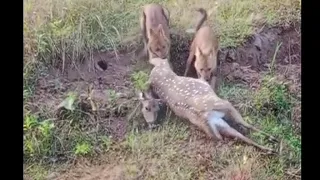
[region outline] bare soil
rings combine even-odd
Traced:
[[[79,93],[81,109],[89,116],[88,124],[99,124],[98,130],[117,139],[123,139],[129,126],[126,117],[130,110],[137,105],[136,101],[132,100],[135,95],[132,82],[130,80],[130,75],[137,63],[134,59],[134,53],[110,52],[98,52],[83,60],[82,64],[74,65],[70,64],[65,67],[64,72],[59,69],[54,68],[50,69],[50,74],[43,75],[37,82],[37,87],[32,103],[37,104],[35,111],[44,108],[54,110],[65,97],[66,92],[73,91]],[[290,84],[292,92],[300,96],[301,86],[301,67],[300,24],[286,28],[280,27],[267,27],[251,37],[241,47],[222,49],[219,55],[220,68],[221,76],[224,81],[247,84],[250,88],[256,88],[260,85],[261,75],[268,71],[271,66],[277,43],[282,43],[280,48],[276,55],[275,62],[275,69],[278,77],[287,80]],[[58,178],[59,179],[123,179],[123,168],[120,164],[109,165],[102,165],[91,168],[85,167],[78,167]],[[183,74],[185,67],[185,63],[188,56],[191,39],[175,34],[172,35],[172,55],[174,71],[179,75]],[[118,98],[114,109],[114,113],[110,115],[110,94],[105,91],[113,89]],[[97,105],[97,111],[93,112],[92,107],[88,99],[89,95],[88,90],[92,88],[92,93],[91,98]],[[295,113],[295,119],[297,126],[300,124],[300,107],[297,107]],[[198,148],[207,144],[201,141],[194,148],[205,152],[206,147]],[[205,162],[213,157],[193,157]],[[195,77],[195,70],[191,68],[191,72],[189,75]],[[213,154],[200,152],[199,154]],[[236,177],[232,179],[242,179]]]
[[[101,122],[105,122],[107,125],[103,126],[112,137],[119,137],[120,139],[125,135],[126,123],[125,117],[131,102],[129,99],[135,96],[130,76],[136,63],[134,59],[134,53],[117,52],[98,52],[87,58],[79,65],[66,65],[64,72],[62,73],[61,69],[52,68],[49,74],[42,76],[38,81],[36,92],[33,101],[41,107],[45,106],[54,109],[65,97],[65,93],[71,91],[79,92],[81,99],[83,110],[91,114],[90,103],[87,99],[89,86],[92,86],[92,93],[91,98],[96,102],[100,103],[100,109],[99,118]],[[248,38],[244,45],[237,48],[230,48],[222,49],[219,54],[220,70],[221,76],[224,81],[247,84],[250,88],[258,88],[262,74],[269,70],[276,49],[277,43],[282,43],[276,55],[274,66],[279,78],[287,80],[293,93],[300,95],[301,87],[301,57],[300,34],[300,24],[287,27],[266,27],[260,32]],[[171,37],[173,42],[172,49],[173,68],[178,75],[182,75],[184,71],[186,60],[188,56],[190,43],[192,39],[174,33]],[[114,90],[118,97],[116,104],[123,106],[114,116],[110,116],[109,112],[103,110],[109,99],[107,90]],[[191,73],[188,75],[196,78],[195,69],[191,67]]]

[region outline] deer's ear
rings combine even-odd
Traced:
[[[138,94],[139,98],[138,99],[142,101],[146,99],[145,94],[143,92],[139,92]]]
[[[150,91],[145,91],[147,92],[139,92],[139,99],[142,100],[152,100],[153,99],[152,95]]]

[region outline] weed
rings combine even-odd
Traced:
[[[63,107],[68,110],[73,111],[75,110],[74,103],[76,101],[77,95],[75,93],[71,92],[69,92],[68,95],[68,97],[59,104],[58,107],[59,108]]]
[[[107,92],[107,96],[109,101],[112,103],[114,103],[117,97],[117,94],[115,90],[109,89]]]
[[[139,72],[134,72],[131,77],[131,79],[133,83],[135,88],[139,90],[146,90],[147,88],[148,74],[143,71],[137,71]]]
[[[291,112],[292,103],[290,95],[288,89],[284,83],[278,81],[277,82],[275,78],[271,78],[268,76],[264,76],[266,77],[262,80],[262,84],[259,90],[255,92],[253,102],[253,106],[257,108],[258,113],[262,113],[264,114],[271,111],[277,116],[283,116],[288,117]]]
[[[38,118],[34,115],[28,113],[25,117],[24,120],[24,137],[23,135],[24,141],[24,156],[27,157],[39,158],[44,155],[48,155],[52,152],[51,151],[52,133],[55,126],[54,126],[53,122],[49,120],[39,121]]]
[[[90,143],[86,142],[80,142],[82,143],[77,143],[74,151],[75,155],[86,155],[91,153],[92,149],[92,145]]]

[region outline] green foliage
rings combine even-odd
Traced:
[[[76,144],[75,149],[74,151],[75,155],[86,155],[91,153],[92,149],[92,145],[88,142],[87,142],[83,141],[85,142],[80,142]]]
[[[77,95],[75,93],[71,92],[70,92],[65,100],[64,100],[58,105],[58,109],[59,108],[63,107],[68,110],[73,111],[75,110],[74,103],[76,101]]]
[[[23,137],[24,139],[24,155],[27,157],[33,157],[38,158],[42,156],[43,155],[48,155],[50,154],[52,139],[52,134],[54,127],[54,123],[50,120],[39,121],[39,120],[36,116],[31,114],[27,114],[24,119],[24,123],[23,127],[24,133]]]
[[[261,113],[265,113],[271,111],[276,115],[290,117],[292,105],[292,98],[289,93],[287,86],[282,82],[276,81],[276,79],[268,76],[266,76],[263,80],[261,86],[259,90],[255,92],[253,100],[253,106]]]
[[[147,90],[148,86],[147,82],[149,77],[148,74],[143,71],[137,71],[139,72],[134,72],[131,77],[131,79],[133,83],[135,88],[142,91],[145,90]]]

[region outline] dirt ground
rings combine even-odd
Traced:
[[[125,136],[127,129],[127,122],[126,117],[132,104],[132,100],[135,96],[130,76],[136,63],[134,59],[134,53],[110,52],[95,53],[89,58],[83,59],[83,64],[76,66],[71,64],[66,66],[63,72],[54,68],[50,70],[52,73],[43,76],[38,80],[36,91],[33,101],[37,103],[39,108],[44,107],[54,110],[65,97],[65,93],[71,91],[77,92],[80,96],[81,108],[85,113],[94,114],[94,117],[87,121],[99,121],[99,131],[108,134],[117,139],[121,139]],[[246,84],[251,88],[255,88],[259,87],[261,75],[268,71],[271,66],[277,43],[282,43],[275,59],[275,69],[278,77],[287,80],[293,93],[294,92],[300,94],[301,88],[301,64],[300,25],[286,27],[266,27],[261,31],[249,38],[241,47],[229,49],[222,49],[219,54],[220,70],[223,81],[228,81]],[[86,167],[80,165],[58,177],[51,174],[50,179],[79,179],[83,180],[104,179],[125,179],[123,174],[124,168],[120,164],[104,164],[93,167]],[[172,55],[174,71],[179,75],[183,74],[191,40],[175,34],[172,37]],[[112,115],[108,114],[107,110],[109,95],[105,90],[113,90],[118,98],[116,104],[122,106]],[[92,108],[88,99],[90,93],[88,92],[91,87],[91,99],[96,102],[98,108],[97,112],[92,113]],[[295,120],[298,127],[300,123],[300,107],[297,107],[295,113]],[[213,159],[210,157],[201,157],[203,162],[209,159]],[[205,149],[203,141],[199,141],[199,145]],[[194,68],[189,76],[195,76]],[[246,179],[235,177],[231,179]]]

